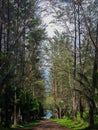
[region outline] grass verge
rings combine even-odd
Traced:
[[[31,122],[21,123],[16,125],[12,125],[11,128],[26,128],[26,129],[34,127],[39,125],[40,121],[36,120],[38,121]]]
[[[67,118],[63,119],[53,119],[51,120],[61,125],[62,126],[67,127],[65,128],[70,128],[72,130],[86,130],[86,127],[87,129],[89,125],[88,122],[82,122],[84,121],[80,122],[81,121],[77,122],[74,122],[70,119]]]
[[[66,117],[63,119],[53,119],[51,120],[61,125],[62,126],[67,127],[65,128],[70,128],[72,130],[98,130],[98,115],[95,115],[94,119],[95,121],[95,126],[92,128],[89,127],[88,118],[88,111],[86,111],[83,116],[84,117],[84,121],[82,121],[80,120],[80,116],[78,113],[77,118],[77,122],[75,122],[67,117]]]
[[[2,126],[0,126],[0,130],[17,130],[22,128],[23,130],[23,128],[26,129],[30,129],[31,128],[39,125],[40,121],[37,120],[37,121],[30,122],[22,123],[15,125],[11,125],[11,128],[6,128]]]

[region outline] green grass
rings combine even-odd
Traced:
[[[82,121],[81,122],[78,116],[78,121],[76,122],[74,122],[70,119],[66,117],[67,118],[61,119],[52,119],[53,121],[61,125],[62,126],[67,127],[65,128],[70,128],[72,130],[97,130],[98,128],[98,115],[96,115],[95,118],[95,124],[94,128],[89,129],[91,128],[89,128],[89,124],[86,120]]]
[[[98,129],[98,115],[96,115],[95,118],[95,127],[93,127]]]
[[[19,127],[19,129],[23,128],[28,129],[39,125],[40,121],[33,121],[35,122],[30,122],[18,124],[16,125],[12,125],[11,128],[5,128],[2,126],[0,126],[0,130],[18,130]]]
[[[84,121],[82,121],[80,120],[80,116],[78,113],[77,118],[77,122],[72,121],[72,120],[67,117],[66,117],[63,119],[53,119],[53,121],[61,125],[62,126],[69,128],[71,128],[73,130],[98,130],[98,115],[95,115],[94,122],[95,120],[95,126],[93,128],[89,128],[88,117],[88,111],[85,111],[83,115],[84,119]]]
[[[12,125],[11,128],[31,128],[37,126],[38,126],[40,121],[33,121],[35,122],[30,122],[18,124],[16,125]],[[1,130],[1,129],[0,128],[0,130]]]
[[[83,122],[76,122],[76,123],[71,120],[71,119],[66,118],[64,119],[53,119],[53,121],[61,125],[62,126],[66,127],[67,128],[71,128],[73,130],[82,130],[88,127],[90,125],[86,122],[81,121]]]

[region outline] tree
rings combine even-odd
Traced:
[[[33,0],[27,1],[16,1],[10,0],[12,1],[6,0],[8,1],[0,1],[0,14],[1,12],[0,19],[0,83],[1,93],[0,91],[1,97],[5,98],[3,106],[0,103],[1,115],[3,114],[1,117],[5,124],[6,127],[8,127],[11,121],[10,119],[13,118],[14,120],[14,125],[18,124],[17,123],[18,111],[20,111],[20,107],[17,101],[19,97],[19,88],[21,88],[25,91],[26,87],[29,92],[32,84],[35,86],[41,86],[42,88],[43,93],[44,91],[44,83],[43,79],[42,74],[40,71],[39,60],[40,59],[39,54],[41,42],[43,39],[44,29],[40,28],[41,22],[38,18],[37,20],[36,5],[37,1],[31,1]],[[31,81],[30,85],[26,84],[26,80],[32,78],[31,76],[30,78],[30,73],[26,73],[32,68],[28,68],[29,66],[33,68],[34,73],[33,78],[35,80]],[[33,43],[30,43],[30,36],[31,35],[33,40],[31,42]],[[12,100],[8,102],[9,94],[11,93],[10,100]],[[32,50],[28,49],[29,45],[30,46]],[[38,103],[38,99],[36,99],[37,104],[40,104]],[[27,59],[27,57],[29,62],[26,63]],[[32,57],[34,61],[35,60],[36,61],[32,62]],[[44,94],[41,96],[44,97]],[[37,94],[35,97],[37,98]],[[30,54],[30,56],[27,55]],[[4,115],[4,121],[3,118]],[[34,67],[33,65],[34,62]]]
[[[60,35],[57,31],[56,33],[56,37],[55,35],[54,39],[50,40],[50,55],[48,52],[48,56],[50,56],[51,68],[50,69],[50,73],[51,89],[51,93],[49,97],[51,97],[50,100],[52,97],[52,105],[53,115],[56,117],[60,118],[65,115],[64,111],[67,108],[62,106],[67,106],[69,104],[70,98],[66,98],[71,94],[72,80],[71,82],[72,70],[72,61],[73,63],[72,56],[72,50],[71,52],[72,46],[71,47],[70,42],[69,38],[66,35],[62,34]],[[65,104],[67,105],[64,105]]]
[[[69,5],[68,3],[67,5],[62,7],[62,1],[57,1],[57,5],[55,1],[55,6],[52,8],[56,8],[55,11],[57,11],[56,21],[61,21],[59,22],[64,23],[66,31],[64,32],[66,33],[70,36],[72,41],[71,42],[73,45],[73,38],[74,40],[74,77],[71,79],[74,79],[75,85],[74,84],[75,88],[73,86],[74,92],[74,106],[73,104],[74,112],[74,120],[76,120],[77,105],[78,104],[75,102],[80,102],[80,106],[81,118],[83,113],[83,107],[81,110],[81,101],[82,100],[78,101],[77,97],[80,96],[81,98],[81,93],[83,93],[82,94],[84,98],[87,102],[89,106],[89,122],[90,126],[93,126],[94,124],[94,118],[95,100],[95,91],[97,91],[96,86],[97,88],[98,84],[97,79],[98,79],[97,72],[98,68],[97,59],[97,43],[98,41],[95,39],[98,39],[97,36],[98,38],[96,31],[97,29],[96,29],[97,17],[96,12],[97,14],[97,9],[96,4],[97,6],[97,1],[86,1],[72,0]],[[86,54],[85,56],[81,55],[83,54],[81,46],[85,43],[85,45],[87,40],[87,44],[85,47],[86,50],[89,46],[92,51],[91,56]],[[86,61],[84,61],[84,56],[85,58],[87,57],[89,58],[89,62],[93,61],[95,63],[93,64],[92,64],[90,73],[85,75],[85,69],[89,70],[89,68],[86,64],[85,66]],[[88,87],[85,89],[87,90],[84,96],[83,92],[84,94],[84,88],[82,91],[82,88],[80,93],[77,92],[77,89],[81,87],[86,86],[85,84],[87,84]],[[72,29],[71,30],[67,23],[66,25],[66,21],[67,21],[72,25]],[[66,14],[65,14],[64,10],[65,11],[67,7],[68,4],[68,10]],[[89,83],[88,81],[89,77],[92,79],[92,85],[91,83],[91,79]],[[87,91],[91,91],[89,93],[89,97],[87,92]],[[72,8],[69,10],[70,6]],[[74,31],[74,37],[73,34],[72,34]],[[82,81],[80,84],[80,80]],[[87,66],[88,68],[88,69],[86,68]],[[91,95],[92,98],[90,98]],[[93,70],[92,68],[93,65]],[[53,2],[52,0],[51,2]],[[64,9],[65,7],[65,10]]]

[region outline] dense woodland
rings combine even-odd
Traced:
[[[51,10],[47,8],[39,8],[39,4],[46,1],[34,0],[0,0],[0,123],[6,127],[9,127],[11,123],[15,125],[21,122],[28,122],[34,120],[39,119],[44,115],[46,110],[50,110],[54,118],[59,118],[68,117],[72,119],[76,122],[77,120],[77,116],[78,114],[83,122],[83,113],[88,111],[88,121],[90,126],[94,126],[94,118],[98,113],[98,1],[96,0],[58,0],[53,1],[47,0],[51,6]],[[55,19],[53,22],[55,24],[61,24],[65,30],[61,33],[57,29],[55,32],[55,36],[51,37],[52,38],[48,37],[45,27],[47,27],[43,23],[41,15],[42,12],[53,15]],[[48,78],[45,77],[45,71],[43,70],[48,70]]]
[[[41,42],[44,38],[44,28],[41,27],[41,21],[37,16],[36,12],[37,6],[37,2],[32,0],[20,0],[16,1],[10,0],[0,0],[0,120],[1,124],[3,124],[8,127],[11,123],[17,124],[21,118],[22,121],[29,121],[40,117],[43,115],[43,111],[44,93],[45,89],[43,77],[43,74],[40,68],[40,56]]]

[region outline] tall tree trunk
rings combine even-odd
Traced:
[[[8,88],[6,87],[8,87],[5,83],[5,127],[9,127],[9,118],[8,105]]]
[[[76,92],[74,90],[73,95],[73,119],[76,123],[77,119],[77,110],[76,97]]]
[[[61,113],[62,109],[59,105],[59,118],[60,120],[62,116]]]
[[[91,103],[89,106],[89,123],[90,127],[93,127],[94,125],[94,107]]]
[[[89,28],[87,20],[84,9],[83,8],[81,2],[80,4],[83,14],[85,25],[89,35],[89,37],[91,41],[91,42],[95,48],[95,54],[94,63],[93,67],[94,65],[93,70],[92,85],[92,89],[91,87],[92,91],[92,101],[93,101],[92,105],[89,105],[89,122],[90,126],[93,126],[94,124],[94,107],[95,107],[93,103],[94,103],[94,100],[95,88],[98,88],[98,21],[97,23],[97,27],[96,31],[97,29],[96,34],[96,43],[94,40],[92,36],[90,30],[90,26]]]
[[[3,6],[4,2],[1,0],[0,3],[0,54],[2,51],[2,34],[3,28],[2,23],[3,11]],[[0,68],[2,66],[2,62],[1,57],[0,55]]]
[[[94,63],[93,74],[93,86],[95,89],[98,88],[98,21],[97,23],[97,27],[96,31],[97,29],[96,34],[96,42],[95,55]]]
[[[97,29],[96,34],[96,41],[95,54],[94,63],[93,74],[93,78],[92,89],[92,94],[94,99],[95,89],[98,89],[98,21],[97,24],[97,28],[96,31]],[[94,125],[94,110],[95,106],[94,102],[90,105],[89,106],[89,123],[91,127]]]
[[[14,125],[18,124],[17,123],[17,118],[16,105],[17,105],[16,102],[17,98],[16,91],[16,87],[15,85],[14,97]]]
[[[75,34],[74,45],[74,73],[73,71],[74,79],[74,85],[73,98],[73,118],[75,122],[77,119],[77,110],[76,97],[76,93],[75,89],[76,81],[75,83],[76,77],[76,48],[77,34],[76,21],[76,8],[75,3],[73,3],[74,9],[74,24],[75,32],[74,36]]]
[[[79,102],[80,109],[79,107],[80,111],[80,117],[82,121],[83,118],[83,108],[82,101],[82,97],[80,97]]]
[[[10,9],[9,4],[9,0],[7,2],[7,53],[9,50],[10,44],[9,46],[10,42],[10,14],[9,7]]]
[[[1,43],[2,39],[2,1],[0,1],[0,53],[2,49],[2,41]]]
[[[80,70],[81,75],[83,72],[82,62],[81,49],[81,30],[80,17],[80,5],[78,3],[78,37],[79,41],[78,39],[79,43],[79,58]],[[83,118],[83,109],[82,102],[81,95],[80,93],[79,105],[80,113],[80,117],[82,121]],[[82,87],[80,83],[80,89]],[[79,79],[82,80],[82,78]]]

